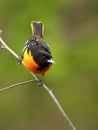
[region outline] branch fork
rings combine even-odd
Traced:
[[[49,89],[44,83],[40,85],[44,86],[43,87],[48,93],[51,97],[58,108],[64,118],[68,125],[71,129],[72,130],[76,130],[75,126],[74,126],[68,117],[60,104],[55,96],[51,90],[52,89]],[[29,72],[33,75],[34,79],[32,80],[26,81],[19,83],[14,84],[9,86],[2,89],[0,89],[0,92],[4,91],[17,86],[25,84],[32,82],[36,82],[40,83],[40,80],[38,79],[36,75],[31,72]],[[11,48],[10,50],[10,46],[9,48],[6,43],[5,43],[1,37],[0,37],[0,41],[2,45],[1,48],[3,48],[4,50],[4,48],[8,50],[16,59],[19,59],[19,57]],[[20,62],[25,66],[23,61]],[[0,35],[1,35],[2,31],[1,29],[0,31]]]

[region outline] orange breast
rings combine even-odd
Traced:
[[[42,70],[38,70],[39,66],[34,60],[32,55],[31,54],[30,50],[28,54],[27,50],[27,48],[24,53],[23,60],[25,67],[32,72],[36,74],[43,74],[52,66],[50,65]]]

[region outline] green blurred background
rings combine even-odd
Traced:
[[[42,0],[2,0],[0,2],[0,29],[3,29],[2,37],[7,44],[19,55],[21,55],[22,50],[26,41],[31,37],[31,30],[30,25],[31,21],[43,21],[45,28],[45,33],[44,40],[48,42],[51,47],[51,50],[56,63],[46,74],[44,78],[47,85],[50,89],[52,89],[55,95],[63,107],[66,113],[69,117],[78,130],[98,130],[98,1],[96,0],[48,0],[50,1]],[[70,130],[67,124],[64,120],[58,109],[46,91],[42,88],[38,87],[36,83],[30,83],[30,84],[11,89],[7,91],[0,93],[0,130],[66,130]],[[32,79],[32,76],[22,65],[18,66],[15,58],[6,50],[0,50],[0,88],[19,82],[27,80]]]

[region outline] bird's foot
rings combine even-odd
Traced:
[[[18,64],[19,66],[22,62],[22,56],[20,56],[16,59],[18,60]]]
[[[38,80],[38,84],[40,87],[43,86],[44,83],[43,80]]]

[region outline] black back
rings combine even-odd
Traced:
[[[46,67],[50,64],[48,61],[48,60],[52,58],[52,57],[49,46],[48,47],[47,43],[40,39],[37,41],[36,40],[34,37],[28,41],[27,42],[25,48],[24,46],[25,49],[23,50],[23,54],[25,50],[27,48],[28,55],[30,51],[32,56],[33,56],[34,60],[40,67],[39,66],[38,70],[41,70]]]

